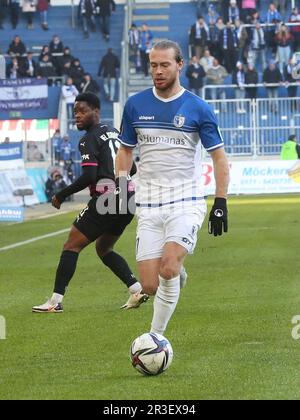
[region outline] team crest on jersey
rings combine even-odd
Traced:
[[[181,115],[176,115],[174,119],[174,123],[175,127],[180,128],[182,128],[184,126],[185,122],[185,117]]]

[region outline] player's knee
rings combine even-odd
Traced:
[[[170,280],[178,276],[180,268],[176,262],[173,258],[165,258],[167,259],[163,259],[160,269],[160,276],[167,280]]]
[[[67,241],[64,245],[63,250],[66,251],[70,251],[80,253],[83,249],[84,247],[71,241]]]

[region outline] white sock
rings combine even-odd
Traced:
[[[136,282],[136,283],[129,287],[129,292],[132,294],[140,293],[142,290],[142,286],[140,282]]]
[[[56,305],[59,303],[62,303],[64,296],[56,293],[53,293],[53,294],[50,300],[51,304]]]
[[[176,308],[179,299],[180,293],[180,276],[178,275],[177,277],[170,280],[166,280],[159,275],[159,285],[154,301],[154,313],[151,328],[151,333],[157,333],[163,335],[167,327],[168,323]]]

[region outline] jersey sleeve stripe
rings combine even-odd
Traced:
[[[99,166],[98,163],[83,163],[80,165],[85,167],[86,166]]]
[[[206,149],[208,152],[211,151],[224,147],[224,143],[220,143],[220,144],[214,146]]]
[[[134,148],[136,147],[136,144],[134,145],[126,143],[126,142],[119,138],[120,143],[125,146],[127,147]]]

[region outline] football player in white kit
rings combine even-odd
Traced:
[[[179,300],[180,290],[180,275],[184,277],[183,263],[188,254],[192,254],[196,246],[198,229],[202,226],[207,211],[201,179],[201,147],[204,146],[211,155],[213,161],[216,184],[216,198],[209,220],[209,232],[217,236],[228,230],[227,219],[227,196],[229,181],[229,165],[224,149],[224,144],[214,112],[207,103],[182,87],[180,83],[180,74],[184,66],[181,49],[177,43],[166,40],[157,43],[150,52],[150,63],[154,87],[132,97],[127,101],[124,111],[120,140],[122,144],[117,156],[116,163],[117,185],[121,185],[122,176],[127,176],[132,165],[134,147],[140,146],[140,161],[136,183],[136,198],[138,222],[137,239],[137,259],[144,292],[154,296],[154,313],[150,332],[163,334]]]

